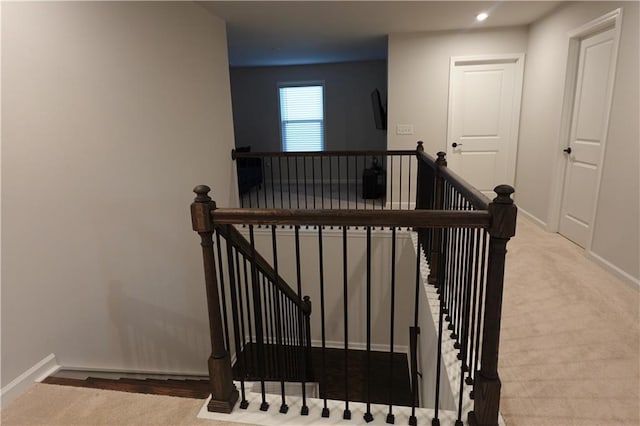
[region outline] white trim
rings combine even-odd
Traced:
[[[524,216],[536,225],[543,229],[543,230],[547,231],[547,223],[546,223],[532,214],[518,206],[518,213],[522,214]]]
[[[507,152],[507,182],[502,182],[513,186],[515,183],[517,154],[519,142],[519,126],[521,113],[524,69],[525,53],[511,53],[509,54],[496,54],[465,56],[452,56],[450,59],[450,66],[448,96],[446,148],[447,155],[451,155],[452,127],[451,119],[453,112],[453,89],[454,70],[457,65],[469,65],[485,63],[492,64],[515,63],[514,88],[512,107],[513,114],[511,122],[510,133],[510,137],[513,138],[513,145],[506,146]]]
[[[40,382],[50,375],[53,374],[60,369],[54,354],[51,354],[46,357],[24,372],[0,390],[1,407],[4,408],[9,403],[22,394],[35,382]]]
[[[636,289],[640,289],[640,279],[634,277],[630,274],[624,271],[599,255],[590,250],[586,251],[587,258],[588,258],[614,275],[622,281]]]
[[[607,95],[605,121],[603,128],[603,137],[598,169],[593,212],[589,229],[589,235],[585,247],[586,253],[590,251],[592,244],[597,214],[601,180],[604,163],[614,88],[622,20],[622,9],[618,8],[575,29],[568,32],[569,39],[563,103],[559,138],[555,158],[555,168],[548,212],[548,221],[547,230],[551,232],[559,232],[559,228],[566,174],[567,158],[562,152],[563,147],[568,146],[573,118],[573,110],[575,95],[575,82],[577,77],[580,45],[581,39],[611,27],[614,29],[613,48],[613,54],[608,84],[609,88]]]

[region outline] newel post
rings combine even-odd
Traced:
[[[211,211],[216,208],[216,204],[208,195],[210,188],[204,185],[200,185],[193,190],[197,195],[191,206],[191,213],[193,230],[200,234],[203,258],[207,301],[212,352],[208,360],[208,365],[211,394],[211,399],[208,405],[208,411],[230,413],[238,398],[238,392],[233,382],[230,358],[224,343],[224,334],[217,280],[213,244],[214,225],[211,216]]]
[[[497,371],[501,318],[505,264],[506,246],[509,239],[515,235],[517,208],[510,197],[514,190],[510,185],[499,185],[494,190],[498,195],[488,207],[491,218],[488,262],[487,266],[486,299],[484,313],[482,352],[480,368],[476,373],[474,384],[474,409],[469,413],[468,420],[471,426],[497,426],[501,387],[500,379]]]
[[[425,192],[426,189],[423,182],[425,172],[424,171],[425,164],[420,157],[420,153],[424,152],[423,141],[418,141],[416,149],[417,169],[417,182],[415,209],[423,209],[427,208],[426,205],[427,198]]]
[[[440,170],[444,167],[447,167],[446,153],[441,151],[437,153],[436,166],[434,172],[434,210],[444,210],[444,181],[442,178]],[[437,287],[439,287],[438,276],[438,268],[441,252],[442,228],[434,228],[433,233],[433,237],[431,243],[431,253],[430,272],[428,278],[428,283],[432,284]]]

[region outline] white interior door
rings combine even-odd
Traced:
[[[517,142],[522,86],[523,55],[517,55],[475,58],[452,58],[451,65],[449,100],[448,141],[447,164],[472,185],[492,198],[495,196],[494,187],[500,184],[514,184]]]
[[[559,232],[584,248],[588,241],[594,215],[606,127],[607,115],[607,104],[613,84],[612,71],[615,32],[612,28],[580,40],[577,74],[569,143],[565,150],[567,158],[559,227]]]

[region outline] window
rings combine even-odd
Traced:
[[[324,147],[324,120],[323,85],[319,84],[300,86],[283,86],[279,88],[282,143],[283,152],[302,151],[322,151]]]

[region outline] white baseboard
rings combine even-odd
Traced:
[[[3,408],[9,403],[23,393],[35,382],[40,382],[50,375],[58,371],[60,367],[57,363],[56,358],[54,354],[51,354],[46,357],[30,368],[0,390],[1,407]]]
[[[542,228],[543,230],[548,231],[547,227],[547,223],[541,220],[532,214],[523,209],[519,206],[518,207],[518,212],[524,216],[535,224]]]
[[[640,279],[634,277],[600,256],[592,251],[586,251],[586,256],[593,261],[620,279],[628,285],[635,289],[640,289]]]

